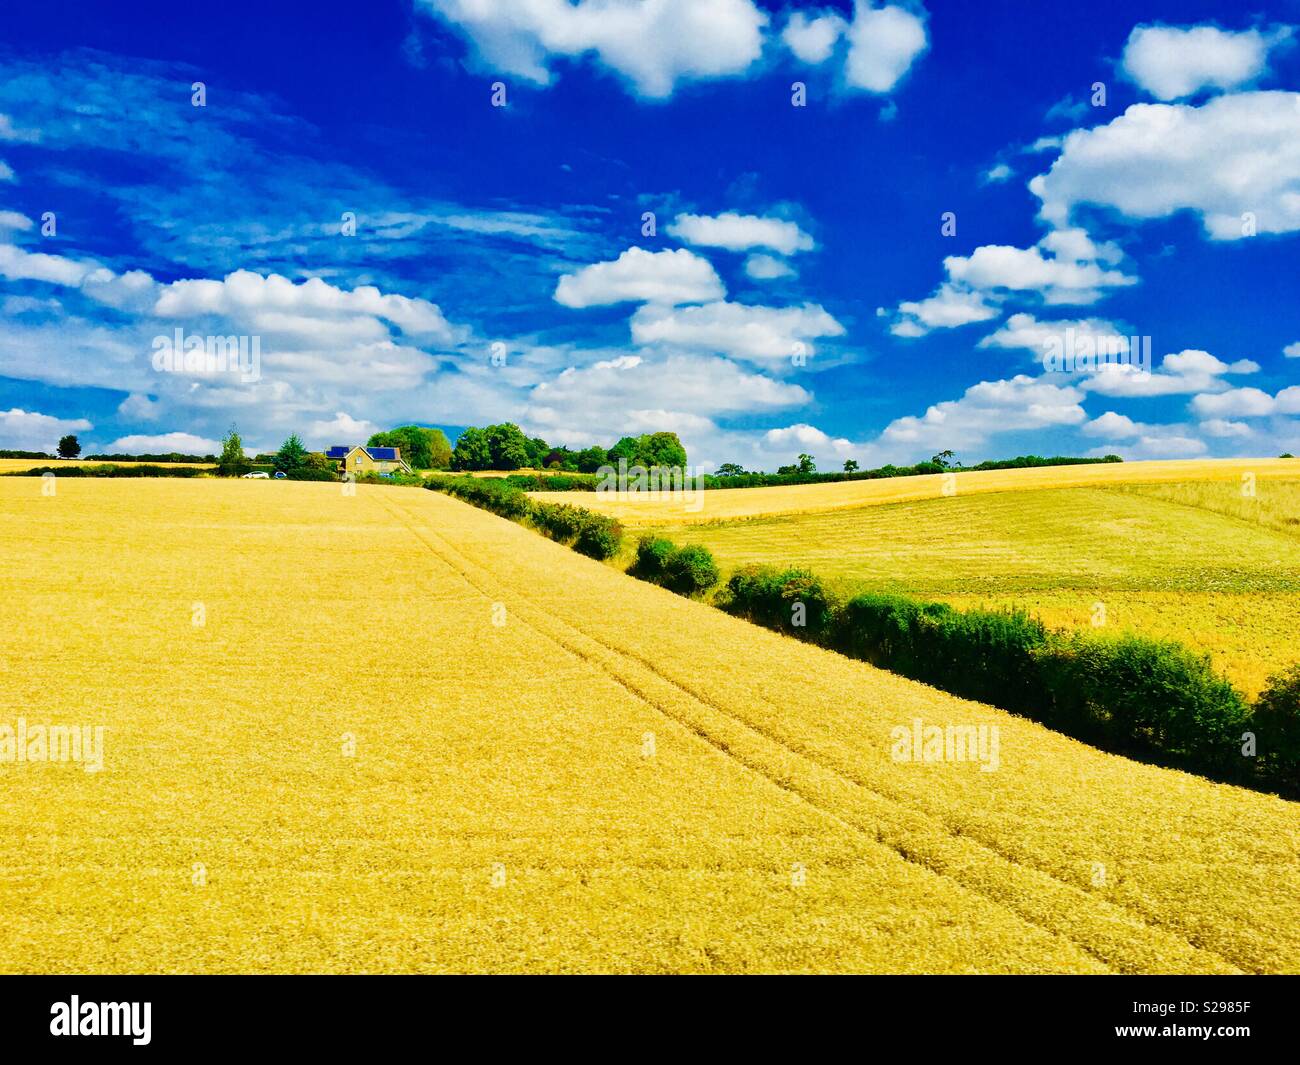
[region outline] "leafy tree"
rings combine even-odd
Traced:
[[[687,454],[676,433],[670,432],[657,432],[638,439],[641,450],[638,456],[647,466],[682,467],[687,466]]]
[[[608,453],[605,448],[595,445],[577,453],[575,458],[578,471],[585,473],[594,473],[602,466],[606,464],[608,457]]]
[[[218,462],[219,473],[224,476],[236,476],[248,470],[249,464],[245,456],[241,438],[233,424],[224,437],[222,443],[222,449]]]
[[[305,447],[297,434],[293,433],[284,441],[273,460],[276,469],[285,472],[302,467],[307,454]]]
[[[60,456],[66,459],[74,459],[81,453],[81,447],[76,436],[71,434],[63,436],[59,441],[57,449]]]
[[[609,449],[609,460],[616,465],[619,459],[625,459],[629,466],[636,464],[638,452],[638,442],[637,438],[625,436],[619,439],[615,445]]]
[[[371,435],[366,446],[395,447],[400,449],[401,457],[415,469],[446,469],[450,466],[452,451],[450,445],[441,429],[408,425]]]
[[[814,457],[805,453],[801,453],[798,457],[798,471],[802,474],[809,474],[817,472]]]
[[[544,468],[547,464],[547,456],[551,448],[543,438],[532,438],[527,441],[528,466],[532,468]]]
[[[491,451],[484,430],[474,427],[467,427],[460,435],[452,453],[451,468],[457,471],[485,470],[491,468]]]
[[[955,455],[952,450],[944,450],[935,455],[931,458],[930,462],[946,469],[951,468],[957,464],[953,462]]]
[[[745,473],[744,469],[739,464],[727,462],[720,465],[717,470],[715,475],[721,477],[736,476],[740,476]]]
[[[845,460],[843,468],[845,472],[855,472],[859,470],[859,465],[856,460],[850,459]]]
[[[512,423],[503,423],[485,428],[485,434],[491,454],[491,468],[498,470],[514,470],[526,465],[528,461],[528,441],[518,426]]]
[[[304,458],[303,463],[303,467],[318,470],[324,470],[328,471],[331,467],[330,462],[322,452],[309,452]]]

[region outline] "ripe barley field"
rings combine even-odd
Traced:
[[[1165,460],[999,470],[955,472],[950,479],[942,474],[771,487],[706,491],[699,497],[674,497],[669,493],[583,493],[582,505],[617,517],[629,527],[650,527],[671,524],[704,524],[755,517],[804,514],[964,495],[1058,488],[1158,484],[1174,482],[1216,482],[1239,490],[1243,475],[1250,475],[1257,482],[1300,477],[1300,459],[1261,459]],[[533,497],[552,502],[573,502],[570,492],[537,492]]]
[[[706,523],[678,522],[637,529],[710,547],[725,572],[748,563],[805,566],[849,592],[862,589],[887,590],[966,607],[1020,606],[1058,627],[1094,628],[1102,634],[1129,631],[1182,642],[1205,653],[1248,695],[1256,695],[1273,673],[1300,659],[1294,635],[1300,615],[1300,478],[1257,477],[1254,496],[1242,496],[1240,476],[1225,480],[1062,488],[1023,487],[885,504]]]
[[[205,468],[215,468],[212,464],[198,463],[152,463],[121,461],[106,462],[85,460],[45,459],[34,460],[30,459],[12,459],[0,458],[0,475],[18,473],[41,467],[52,467],[56,468],[107,465],[130,467],[146,465],[170,467]]]
[[[0,721],[104,726],[102,770],[67,763],[0,762],[0,972],[1300,972],[1300,805],[1112,756],[992,708],[967,702],[753,626],[639,581],[439,493],[403,488],[233,480],[66,480],[48,497],[33,480],[0,479],[0,603],[7,640],[0,661]],[[897,762],[891,756],[891,729],[916,722],[997,727],[1001,748],[996,772],[973,762]]]

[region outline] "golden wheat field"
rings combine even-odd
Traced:
[[[687,493],[655,492],[597,493],[584,495],[583,506],[613,515],[631,527],[703,523],[790,514],[803,514],[969,494],[1061,488],[1157,484],[1171,482],[1222,482],[1239,487],[1243,475],[1250,475],[1256,482],[1300,476],[1300,459],[1252,459],[1162,460],[965,472],[814,484],[707,491],[698,496]],[[536,492],[533,497],[552,502],[573,502],[567,492]]]
[[[98,461],[59,459],[55,460],[45,459],[34,460],[30,459],[10,459],[0,458],[0,474],[12,474],[43,467],[51,466],[56,468],[65,467],[95,466],[110,464]],[[211,464],[199,463],[153,463],[122,461],[112,461],[111,466],[132,467],[144,465],[171,467],[213,468]]]
[[[55,762],[0,763],[0,972],[1300,972],[1300,805],[1101,753],[1026,720],[958,699],[756,627],[627,576],[441,493],[401,488],[239,480],[65,480],[47,497],[37,480],[0,479],[5,654],[0,661],[0,723],[103,725],[102,770]],[[899,762],[891,758],[891,728],[916,722],[998,727],[998,762]]]

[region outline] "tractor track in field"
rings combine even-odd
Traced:
[[[371,496],[436,558],[489,601],[511,603],[510,612],[543,637],[596,668],[643,703],[713,749],[845,829],[888,848],[904,860],[948,880],[1014,914],[1032,926],[1064,940],[1109,969],[1128,972],[1155,971],[1176,955],[1185,971],[1242,972],[1234,962],[1135,912],[1082,890],[1047,871],[1009,858],[988,841],[955,832],[940,820],[830,766],[771,731],[759,727],[663,672],[636,652],[612,644],[563,619],[515,588],[506,588],[492,572],[396,502],[377,493]],[[1148,956],[1134,959],[1136,941],[1145,943]]]

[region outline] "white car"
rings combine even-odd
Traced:
[[[242,475],[242,479],[269,479],[270,475],[264,471],[254,471]]]

